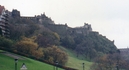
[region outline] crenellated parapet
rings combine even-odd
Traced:
[[[42,23],[47,21],[52,24],[54,24],[54,21],[51,20],[51,18],[47,17],[44,12],[43,14],[30,17],[31,16],[22,16],[20,15],[20,11],[19,11],[15,9],[13,9],[11,13],[11,16],[14,18],[24,19],[37,21],[38,23]]]

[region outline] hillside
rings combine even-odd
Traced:
[[[85,22],[84,26],[80,27],[73,28],[69,27],[65,24],[66,25],[55,25],[51,24],[45,25],[46,27],[55,32],[59,34],[61,39],[60,41],[62,46],[66,47],[66,48],[74,50],[76,53],[77,57],[79,57],[79,55],[83,55],[84,56],[88,59],[91,59],[97,56],[104,54],[111,53],[112,51],[112,53],[116,51],[117,48],[116,47],[114,44],[114,41],[112,41],[107,38],[105,37],[107,36],[104,36],[95,31],[94,30],[93,32],[90,24],[86,24]]]
[[[48,64],[41,62],[28,58],[27,58],[23,56],[21,56],[14,54],[8,52],[8,54],[13,55],[19,57],[17,64],[17,69],[19,70],[24,62],[25,64],[28,69],[29,70],[53,70],[54,67]],[[3,70],[14,70],[15,68],[15,63],[14,58],[8,55],[4,55],[6,54],[4,53],[0,53],[0,69]],[[58,70],[64,70],[59,68],[58,68]],[[1,49],[0,51],[1,52]]]
[[[93,62],[91,62],[83,59],[85,58],[83,56],[79,58],[77,58],[75,53],[73,51],[60,46],[59,49],[60,47],[63,51],[67,52],[69,60],[68,58],[68,60],[66,64],[66,66],[80,70],[82,70],[83,68],[82,62],[83,64],[84,62],[84,67],[86,68],[83,69],[87,70],[89,70],[91,65],[92,65]]]
[[[89,69],[92,64],[91,62],[87,62],[89,61],[93,61],[96,57],[104,55],[104,54],[113,53],[117,50],[116,46],[114,45],[114,41],[110,41],[109,39],[95,31],[92,30],[92,28],[91,24],[85,23],[84,22],[84,26],[76,27],[75,28],[69,27],[66,23],[65,25],[61,24],[55,24],[53,20],[52,19],[47,17],[45,14],[37,15],[33,17],[20,16],[19,11],[15,10],[11,11],[13,12],[9,12],[9,19],[10,25],[9,23],[8,29],[10,32],[10,37],[8,38],[6,38],[2,36],[0,36],[0,48],[8,51],[12,51],[12,52],[21,54],[31,58],[35,58],[36,59],[45,61],[51,64],[53,64],[57,62],[62,66],[63,65],[65,65],[72,68],[82,69],[82,63],[86,63],[86,69]],[[62,46],[62,48],[60,47],[58,46]]]
[[[19,70],[22,64],[22,63],[26,63],[25,64],[28,69],[35,70],[35,69],[40,70],[44,69],[47,70],[52,70],[53,68],[53,66],[45,63],[41,62],[28,58],[26,58],[26,57],[11,53],[2,51],[1,49],[0,51],[1,53],[0,54],[1,58],[0,56],[0,62],[3,64],[0,64],[0,69],[6,70],[11,69],[9,70],[14,70],[14,60],[16,56],[18,59],[18,67],[17,67]],[[82,63],[85,63],[85,65],[84,65],[86,70],[89,70],[90,66],[91,66],[92,62],[90,62],[77,58],[76,58],[75,54],[71,51],[65,48],[61,47],[58,48],[60,48],[64,51],[66,51],[69,56],[68,57],[69,59],[67,63],[66,62],[66,66],[80,70],[82,70]],[[62,69],[58,68],[58,70],[64,70]],[[2,53],[3,52],[5,53]]]
[[[68,49],[71,49],[76,52],[76,56],[79,57],[80,54],[84,56],[86,58],[91,60],[97,56],[104,54],[111,53],[111,52],[115,52],[117,48],[116,47],[114,44],[114,41],[110,41],[109,39],[95,31],[92,31],[92,26],[90,24],[86,23],[84,23],[84,26],[74,28],[70,27],[66,24],[65,25],[61,24],[55,24],[53,20],[52,22],[52,19],[47,17],[45,14],[42,14],[38,16],[32,17],[16,16],[21,14],[16,14],[14,13],[19,11],[14,10],[16,11],[14,12],[12,11],[13,14],[10,20],[12,25],[11,28],[11,38],[14,39],[18,39],[21,37],[19,36],[24,36],[28,37],[36,35],[37,36],[39,34],[46,35],[47,32],[48,36],[49,37],[45,36],[45,38],[49,39],[49,38],[51,39],[47,41],[44,43],[51,45],[49,44],[55,45],[59,45],[63,46]],[[57,39],[56,39],[53,37],[52,36],[54,35],[59,38]],[[19,32],[18,34],[15,32]],[[58,34],[55,34],[56,32]],[[40,45],[43,46],[45,45]],[[54,34],[52,34],[53,32]]]

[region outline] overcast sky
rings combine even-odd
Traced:
[[[68,25],[68,26],[72,27],[83,26],[84,24],[84,22],[91,24],[93,30],[96,31],[97,31],[104,36],[111,40],[115,40],[115,45],[119,48],[127,48],[129,45],[129,0],[0,0],[0,4],[4,6],[7,10],[12,11],[12,9],[16,9],[19,10],[22,16],[30,16],[39,15],[45,12],[45,14],[53,20],[57,24],[63,24],[67,23]]]

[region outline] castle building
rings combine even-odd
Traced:
[[[13,9],[12,12],[12,17],[15,18],[20,18],[20,11],[19,11],[15,9]]]
[[[5,9],[3,5],[2,7],[0,4],[0,35],[7,37],[9,37],[9,33],[10,35],[9,31],[9,27],[8,18],[8,14],[7,14]]]
[[[84,23],[84,26],[74,28],[70,28],[68,32],[71,34],[76,34],[74,33],[78,34],[81,34],[88,35],[90,31],[91,33],[92,31],[92,29],[90,24],[86,23]]]

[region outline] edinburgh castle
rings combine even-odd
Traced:
[[[90,24],[86,23],[84,23],[84,26],[72,28],[70,27],[68,27],[67,23],[63,24],[55,24],[53,20],[52,22],[52,19],[46,16],[45,13],[44,13],[40,15],[36,15],[33,17],[26,16],[22,16],[20,15],[20,11],[19,11],[15,9],[13,9],[12,12],[8,12],[11,17],[14,18],[24,19],[36,21],[34,22],[41,24],[45,24],[45,21],[46,23],[47,21],[46,26],[53,30],[56,29],[57,29],[57,30],[55,31],[59,31],[58,30],[59,29],[62,28],[65,30],[67,30],[67,32],[63,31],[64,32],[60,32],[58,33],[62,33],[66,34],[64,33],[74,34],[72,35],[77,34],[82,34],[86,35],[90,33],[90,32],[95,33],[99,34],[97,33],[99,32],[96,32],[92,31],[92,28]]]

